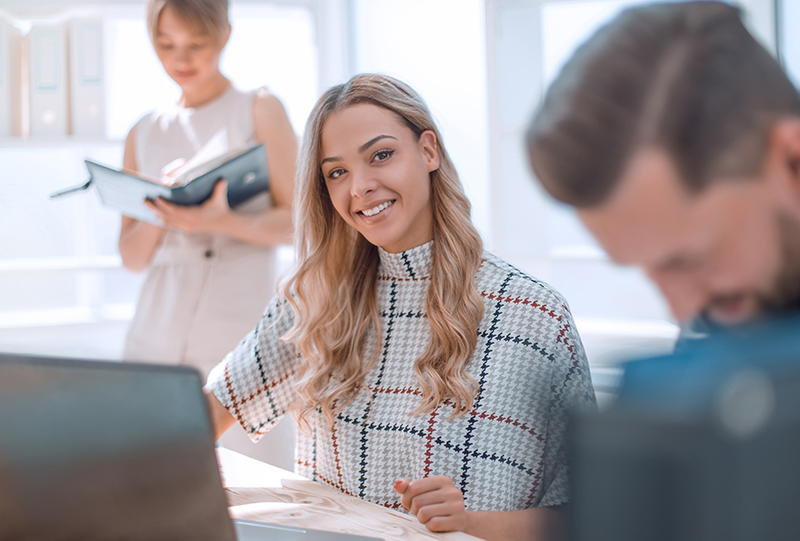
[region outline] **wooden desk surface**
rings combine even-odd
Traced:
[[[478,538],[459,532],[440,534],[430,532],[413,517],[345,494],[296,474],[220,447],[217,451],[232,517],[238,519],[244,519],[302,528],[318,529],[385,539],[389,541],[400,540],[478,541]]]

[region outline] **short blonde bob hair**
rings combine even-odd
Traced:
[[[146,7],[146,19],[148,31],[151,41],[154,42],[157,36],[159,19],[164,9],[169,6],[185,24],[199,35],[208,35],[218,43],[221,43],[230,25],[228,15],[228,0],[148,0]]]

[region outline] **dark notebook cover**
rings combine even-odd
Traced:
[[[160,225],[154,213],[144,204],[145,200],[161,197],[173,203],[187,206],[201,204],[210,197],[217,182],[222,178],[228,181],[228,203],[233,208],[254,196],[269,189],[269,176],[263,144],[259,144],[230,155],[226,155],[222,161],[218,158],[194,168],[180,177],[177,185],[167,186],[157,180],[121,171],[87,159],[85,163],[91,178],[85,185],[52,194],[51,199],[95,186],[103,204],[118,209],[124,215],[143,221]]]

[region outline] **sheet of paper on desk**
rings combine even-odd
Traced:
[[[475,537],[458,532],[435,534],[429,531],[412,516],[406,515],[343,493],[333,488],[308,480],[295,480],[283,479],[283,488],[226,488],[232,518],[264,522],[281,525],[377,537],[387,540],[426,540],[475,541]]]

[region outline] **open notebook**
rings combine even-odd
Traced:
[[[103,203],[118,210],[124,215],[143,221],[160,225],[155,214],[143,202],[160,197],[177,204],[186,205],[199,205],[210,197],[217,182],[224,178],[228,184],[228,203],[233,208],[254,196],[269,189],[269,176],[264,145],[258,144],[244,149],[237,149],[198,163],[194,159],[178,167],[168,175],[158,179],[113,168],[88,159],[84,161],[91,178],[85,184],[53,193],[50,197],[54,199],[95,187]]]

